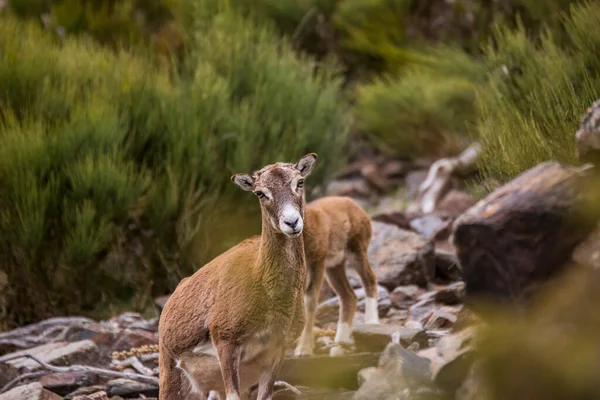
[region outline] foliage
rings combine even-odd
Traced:
[[[60,35],[69,34],[87,34],[104,44],[121,44],[140,43],[148,40],[150,35],[156,32],[172,18],[173,11],[178,4],[178,0],[164,0],[148,2],[143,2],[132,0],[8,0],[8,5],[13,13],[23,18],[38,20],[43,20],[48,27]]]
[[[571,265],[567,271],[546,284],[535,298],[532,305],[525,310],[510,310],[490,305],[483,316],[487,326],[480,333],[478,351],[481,361],[478,367],[483,374],[475,384],[485,388],[486,398],[491,400],[512,398],[540,400],[579,399],[596,399],[600,394],[596,381],[598,366],[597,360],[598,348],[597,334],[600,327],[600,319],[595,309],[598,294],[599,272],[590,268]]]
[[[37,26],[5,17],[0,22],[0,156],[0,262],[9,282],[0,319],[11,325],[55,314],[84,313],[95,315],[109,305],[143,308],[153,296],[173,289],[177,282],[224,249],[259,229],[257,200],[235,189],[228,179],[232,173],[247,171],[278,160],[293,160],[312,150],[321,156],[310,186],[322,183],[342,159],[347,123],[347,108],[333,67],[322,64],[317,68],[309,59],[296,57],[287,42],[280,40],[269,27],[256,25],[232,13],[216,10],[207,23],[199,23],[182,75],[174,76],[140,55],[103,49],[88,39],[67,38],[59,43]],[[201,9],[195,9],[201,22]]]
[[[564,46],[559,46],[549,30],[544,34],[539,45],[529,39],[522,24],[515,30],[498,28],[495,33],[495,46],[489,45],[486,50],[486,59],[490,72],[488,89],[479,93],[478,111],[480,116],[477,129],[483,144],[482,166],[485,176],[503,180],[511,178],[542,161],[552,159],[571,164],[576,163],[574,147],[574,136],[580,117],[592,101],[596,100],[600,91],[600,6],[596,3],[587,3],[571,7],[571,12],[564,22],[568,43]]]
[[[475,99],[476,90],[485,80],[484,69],[478,62],[459,49],[445,47],[441,47],[420,55],[420,62],[410,67],[400,78],[382,78],[358,88],[356,111],[357,125],[370,141],[383,152],[404,158],[427,155],[434,156],[446,155],[460,149],[468,137],[468,125],[474,121]]]

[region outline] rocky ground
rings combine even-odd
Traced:
[[[296,398],[322,398],[334,396],[362,396],[371,381],[389,361],[390,354],[405,356],[408,351],[421,365],[424,376],[433,383],[459,357],[468,351],[462,344],[470,338],[469,330],[454,333],[455,326],[467,326],[470,322],[468,314],[463,308],[464,286],[454,250],[448,241],[452,221],[474,201],[463,192],[451,192],[449,196],[461,199],[445,210],[427,215],[403,213],[398,194],[372,197],[372,193],[390,193],[390,189],[406,183],[409,198],[417,196],[419,185],[427,175],[427,162],[405,164],[382,158],[369,157],[349,165],[328,189],[328,194],[349,195],[369,209],[373,215],[373,237],[369,250],[370,261],[378,277],[381,326],[364,325],[364,302],[359,302],[359,309],[355,317],[354,344],[345,357],[333,359],[327,356],[333,341],[338,313],[338,299],[325,284],[317,314],[315,356],[310,359],[294,359],[291,348],[281,379],[299,388],[304,394]],[[0,347],[6,354],[0,358],[0,400],[15,399],[92,399],[149,398],[157,396],[158,358],[157,319],[145,320],[137,313],[127,313],[107,321],[98,322],[83,318],[55,318],[9,332],[0,333]],[[355,272],[348,270],[349,276],[359,300],[364,300],[364,291]],[[159,310],[166,300],[164,296],[155,300]],[[283,388],[278,397],[290,396],[291,392]],[[380,353],[389,354],[379,360]],[[363,389],[356,391],[364,381]]]
[[[444,189],[436,195],[435,209],[426,213],[419,207],[406,207],[422,198],[422,183],[428,175],[428,163],[403,163],[379,157],[367,157],[348,166],[328,189],[327,194],[350,195],[372,213],[373,236],[369,249],[369,259],[378,278],[381,325],[364,325],[364,303],[360,303],[354,322],[353,345],[343,357],[327,356],[333,341],[338,311],[338,300],[327,286],[323,288],[317,314],[315,357],[295,358],[291,347],[279,378],[299,390],[300,394],[283,385],[278,389],[277,399],[449,399],[472,400],[481,398],[475,347],[475,332],[484,325],[465,305],[482,293],[490,294],[493,299],[522,304],[539,284],[571,260],[597,268],[600,255],[597,232],[589,235],[598,222],[593,220],[577,229],[565,222],[573,205],[577,203],[581,174],[552,163],[543,165],[486,197],[475,206],[475,201],[453,177],[444,178]],[[127,313],[107,321],[98,322],[83,318],[56,318],[0,334],[0,400],[156,398],[158,391],[157,319],[145,320],[137,313]],[[354,271],[348,270],[349,277],[359,299],[364,301],[364,292]],[[392,190],[400,185],[406,188],[402,197]],[[164,297],[155,300],[159,310],[166,301]]]

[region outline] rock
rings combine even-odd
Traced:
[[[437,215],[432,214],[426,215],[410,220],[410,225],[411,229],[427,239],[433,239],[436,233],[441,229],[446,226],[444,219]]]
[[[379,171],[376,165],[371,163],[364,165],[361,169],[361,173],[362,175],[372,187],[376,188],[379,192],[383,193],[389,190],[390,184],[386,177]]]
[[[392,180],[404,177],[409,170],[409,166],[405,162],[397,160],[386,160],[381,167],[381,172],[388,180]]]
[[[459,332],[442,337],[437,343],[435,347],[419,351],[417,354],[430,360],[429,369],[437,388],[449,394],[453,394],[459,388],[469,371],[474,360],[474,355],[472,343],[474,338],[475,330],[470,328]]]
[[[453,242],[456,247],[466,285],[466,301],[487,299],[492,302],[523,304],[551,277],[562,271],[570,259],[575,246],[588,236],[596,226],[596,221],[586,218],[580,218],[578,212],[582,203],[581,189],[586,174],[581,170],[571,169],[554,162],[545,162],[529,170],[497,190],[471,208],[455,222]]]
[[[77,396],[72,399],[74,400],[109,400],[107,393],[103,391],[99,391],[92,394]],[[110,400],[113,400],[112,397]]]
[[[407,197],[410,199],[416,199],[419,192],[419,186],[424,182],[426,178],[428,173],[428,169],[422,169],[418,170],[414,170],[406,174],[405,183],[406,181]]]
[[[285,359],[282,369],[277,379],[282,380],[294,386],[306,386],[314,388],[331,388],[335,389],[344,388],[348,390],[357,390],[357,375],[359,371],[365,368],[377,365],[380,353],[363,353],[361,354],[347,354],[334,357],[330,357],[329,355],[308,357],[290,357]]]
[[[34,371],[40,368],[40,364],[29,358],[19,358],[3,362],[3,359],[16,356],[27,353],[37,357],[42,361],[54,365],[80,364],[91,364],[98,358],[98,349],[92,341],[88,340],[70,343],[64,342],[56,342],[8,354],[0,358],[0,376],[13,376],[16,371],[24,370],[29,371]]]
[[[296,387],[303,393],[300,395],[296,395],[290,391],[276,388],[276,392],[273,397],[273,400],[350,400],[353,398],[354,392],[343,389],[328,389],[305,387],[299,386],[301,387]]]
[[[375,166],[375,160],[371,157],[365,157],[357,160],[348,164],[343,167],[336,173],[335,178],[336,180],[340,180],[359,177],[363,176],[363,171],[365,167],[371,166]]]
[[[423,299],[412,305],[409,309],[409,321],[416,322],[413,326],[423,329],[424,327],[424,322],[434,310],[436,307],[432,294],[428,293],[429,297]]]
[[[408,400],[413,399],[411,392],[424,388],[430,387],[432,384],[429,368],[429,360],[419,356],[412,352],[406,349],[400,344],[394,343],[390,343],[385,349],[380,358],[377,369],[366,376],[367,380],[361,386],[354,396],[354,400],[393,400],[404,399]]]
[[[436,302],[451,305],[462,303],[464,299],[465,283],[461,281],[449,285],[435,292],[434,299]]]
[[[114,379],[106,383],[106,391],[109,396],[116,396],[116,395],[125,397],[140,396],[140,395],[156,397],[158,396],[158,388],[151,384],[143,383],[125,379]]]
[[[436,210],[439,212],[446,213],[452,216],[457,217],[476,204],[476,199],[467,193],[456,189],[452,189],[436,204]]]
[[[394,225],[402,229],[407,230],[411,230],[410,221],[409,217],[405,213],[399,212],[389,212],[387,213],[382,213],[374,215],[371,219],[374,221]]]
[[[573,253],[572,258],[575,262],[593,269],[600,269],[600,226],[581,243],[576,247]]]
[[[376,373],[377,369],[377,367],[369,367],[359,371],[358,376],[358,382],[359,386],[361,386],[367,381]]]
[[[420,291],[419,287],[415,285],[409,285],[405,286],[399,286],[394,289],[390,295],[390,300],[393,306],[399,309],[408,309],[411,305],[415,303],[417,296]]]
[[[399,325],[403,325],[403,323],[408,317],[408,311],[394,308],[391,308],[387,316],[381,319],[381,323],[384,324]]]
[[[80,387],[95,384],[97,380],[95,376],[79,372],[72,372],[70,373],[54,373],[41,377],[39,382],[44,388],[62,396],[64,396],[70,393]]]
[[[316,319],[322,324],[337,321],[339,313],[339,298],[336,296],[319,304],[317,308]],[[382,286],[378,286],[378,308],[380,317],[384,316],[389,311],[391,304],[388,290]],[[363,288],[354,289],[354,292],[358,299],[357,310],[361,312],[365,311],[366,296]]]
[[[461,269],[456,255],[454,252],[443,250],[436,248],[434,253],[435,273],[435,278],[442,281],[454,281],[460,279],[461,275]]]
[[[94,340],[97,336],[102,334],[101,328],[98,326],[88,326],[84,327],[80,326],[74,326],[69,329],[68,333],[65,338],[67,342],[76,342],[89,339]]]
[[[392,340],[392,334],[399,334],[400,339],[400,343],[406,347],[413,343],[418,343],[421,348],[428,346],[429,339],[425,331],[421,329],[412,329],[401,326],[393,325],[374,325],[366,324],[360,325],[358,324],[353,327],[353,337],[356,348],[358,352],[382,352]]]
[[[87,386],[79,388],[65,396],[65,399],[73,399],[78,397],[79,396],[93,395],[93,394],[104,391],[105,387],[104,385],[93,385],[91,386]]]
[[[434,248],[431,242],[412,232],[404,230],[388,224],[372,221],[373,234],[368,253],[371,265],[378,278],[378,283],[390,290],[402,285],[415,284],[424,286],[433,279],[435,270],[434,257]]]
[[[147,331],[139,330],[124,329],[118,334],[112,347],[112,351],[121,351],[128,350],[146,345],[151,345],[158,344],[158,337],[156,333]]]
[[[445,363],[434,373],[433,378],[436,386],[445,392],[453,395],[460,387],[464,381],[475,359],[475,352],[469,348],[458,353],[450,360]]]
[[[372,194],[372,190],[363,178],[352,178],[354,179],[338,180],[334,181],[329,184],[326,190],[326,194],[329,196],[348,196],[353,198],[358,197],[369,198]]]
[[[457,319],[456,315],[450,312],[444,310],[438,309],[434,309],[425,319],[423,323],[424,328],[428,330],[441,329],[446,329],[451,328]]]
[[[43,388],[41,384],[37,382],[29,384],[20,386],[15,388],[0,395],[0,400],[61,400],[61,397]]]

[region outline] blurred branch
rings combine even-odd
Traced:
[[[88,366],[78,365],[74,365],[67,367],[61,367],[48,364],[37,357],[27,353],[25,354],[0,358],[3,363],[9,361],[22,358],[28,358],[38,363],[43,368],[50,372],[63,373],[74,373],[79,372],[102,376],[109,378],[121,378],[155,385],[158,387],[159,382],[158,378],[141,374],[118,372],[105,369]],[[33,377],[32,373],[28,373],[26,377],[21,376],[10,382],[0,390],[0,394],[5,392],[22,379]]]

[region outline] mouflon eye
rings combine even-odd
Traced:
[[[261,199],[261,200],[266,198],[267,197],[264,193],[260,191],[256,191],[255,193],[258,198]]]
[[[304,179],[300,179],[299,181],[298,179],[297,187],[299,188],[303,188],[304,184]]]

